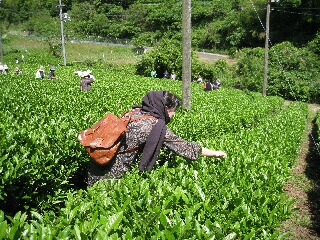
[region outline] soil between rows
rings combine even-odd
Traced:
[[[284,189],[287,195],[295,200],[294,207],[295,209],[290,219],[284,222],[280,228],[281,233],[290,232],[286,239],[294,240],[299,239],[299,240],[320,239],[320,154],[317,145],[317,128],[314,122],[316,112],[320,110],[319,104],[309,104],[310,118],[309,118],[299,156],[292,170],[292,177],[284,187]]]

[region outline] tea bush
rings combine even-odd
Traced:
[[[140,104],[141,98],[150,90],[168,90],[181,96],[181,81],[176,81],[135,76],[132,69],[92,68],[96,81],[91,92],[79,92],[79,78],[73,74],[75,66],[57,67],[58,80],[34,80],[34,73],[38,66],[25,64],[24,75],[0,75],[1,90],[1,152],[0,170],[2,177],[0,191],[0,238],[8,239],[21,238],[51,239],[62,238],[93,239],[118,238],[135,239],[148,238],[209,239],[213,237],[230,239],[273,238],[281,235],[276,229],[282,221],[289,216],[292,202],[284,195],[282,188],[287,179],[298,152],[308,112],[305,104],[297,102],[285,108],[281,97],[263,97],[257,93],[248,93],[233,89],[222,88],[218,91],[204,92],[201,85],[192,82],[192,107],[190,111],[178,112],[169,126],[175,133],[190,141],[195,141],[211,148],[222,149],[228,153],[228,158],[220,160],[205,157],[193,162],[188,162],[180,157],[162,152],[159,158],[168,162],[149,173],[139,173],[136,168],[117,183],[101,182],[86,190],[86,176],[88,156],[77,140],[78,133],[95,123],[109,111],[119,115],[135,104]]]

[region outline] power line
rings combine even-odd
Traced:
[[[277,8],[281,9],[282,8],[283,9],[284,8],[288,9],[291,8],[299,10],[320,10],[320,8],[307,8],[293,7],[274,7],[272,8]]]
[[[283,12],[293,14],[304,15],[309,16],[313,16],[320,17],[320,14],[314,14],[302,12],[297,12],[282,10],[278,10],[273,8],[270,10],[278,12]]]

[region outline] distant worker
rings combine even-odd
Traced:
[[[174,71],[171,73],[171,78],[172,80],[176,80],[176,75]]]
[[[204,85],[204,91],[209,91],[213,90],[212,81],[206,80],[205,84]]]
[[[169,79],[170,78],[169,75],[168,71],[166,69],[165,72],[163,74],[163,78],[165,78]]]
[[[81,79],[84,74],[89,74],[88,77],[93,79],[94,81],[95,79],[95,78],[91,73],[93,72],[90,70],[83,71],[79,69],[78,70],[74,72],[74,74],[79,76]]]
[[[203,79],[202,79],[201,75],[198,75],[197,83],[202,84],[203,83]]]
[[[157,73],[155,69],[154,68],[151,72],[151,76],[152,78],[156,78],[157,77]]]
[[[41,67],[37,70],[36,74],[36,78],[39,79],[44,79],[45,78],[44,67],[45,66],[39,66]]]
[[[4,65],[0,65],[0,70],[2,74],[7,74],[8,72],[8,67],[5,63]]]
[[[80,78],[82,75],[83,71],[79,69],[78,70],[74,72],[74,74],[79,76]]]
[[[95,80],[94,76],[92,75],[91,74],[92,71],[91,70],[87,70],[87,71],[82,72],[80,83],[80,90],[83,91],[90,91],[92,90],[91,85]]]
[[[20,68],[16,67],[15,69],[15,73],[19,75],[23,73],[22,72]]]
[[[50,71],[48,73],[48,79],[56,79],[57,78],[55,74],[55,70],[56,70],[54,66],[52,66],[51,68],[50,66]]]
[[[219,79],[217,77],[216,79],[213,83],[212,81],[212,89],[214,90],[218,90],[220,87],[221,83]]]
[[[238,81],[235,85],[236,90],[237,89],[240,89],[241,87],[240,81]]]

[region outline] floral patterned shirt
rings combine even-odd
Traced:
[[[132,164],[137,164],[140,153],[138,149],[143,149],[146,140],[154,125],[157,123],[158,119],[154,118],[143,118],[137,121],[130,122],[127,127],[127,131],[125,137],[120,145],[119,152],[110,162],[102,166],[90,161],[88,176],[88,185],[90,186],[100,180],[109,179],[119,179],[123,174],[131,169]],[[165,146],[177,154],[187,159],[194,160],[198,159],[202,149],[202,146],[194,142],[189,142],[177,136],[168,127],[167,129],[163,145]],[[139,112],[132,116],[134,117],[138,117],[144,114]],[[130,150],[132,149],[137,149],[131,152]],[[128,149],[130,152],[124,152]]]

